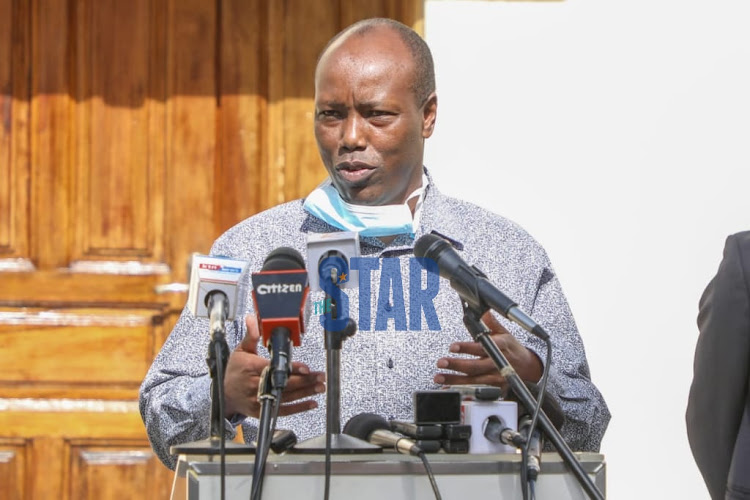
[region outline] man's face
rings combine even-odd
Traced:
[[[433,93],[421,107],[411,87],[414,79],[414,63],[410,53],[396,33],[386,28],[376,28],[363,35],[352,35],[330,48],[322,58],[316,71],[315,122],[315,134],[322,160],[336,188],[346,202],[365,205],[403,204],[407,195],[421,185],[424,139],[432,134],[438,101]]]

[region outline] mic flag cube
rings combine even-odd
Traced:
[[[310,234],[307,239],[307,254],[309,265],[308,271],[310,287],[313,291],[323,290],[320,280],[320,267],[327,259],[333,261],[328,256],[337,255],[343,259],[343,268],[338,270],[347,274],[345,281],[335,283],[340,288],[355,288],[359,287],[358,270],[351,268],[351,259],[360,257],[359,234],[355,232],[334,232],[332,233]]]
[[[473,430],[469,439],[469,453],[476,454],[515,453],[517,448],[502,443],[489,441],[484,434],[489,418],[494,416],[504,423],[503,427],[513,430],[517,430],[518,414],[517,402],[512,401],[462,401],[461,406],[461,423],[470,425]]]
[[[308,272],[304,269],[297,270],[285,270],[263,271],[252,274],[253,296],[254,305],[258,316],[260,329],[263,334],[264,346],[268,337],[274,328],[283,327],[290,331],[292,344],[297,347],[301,344],[300,333],[304,333],[304,308],[308,292]]]
[[[247,264],[245,261],[231,259],[226,257],[201,255],[193,255],[188,300],[188,308],[195,317],[208,317],[207,298],[212,292],[221,292],[225,294],[229,305],[227,320],[233,320],[236,314],[238,301],[238,284],[241,275]]]

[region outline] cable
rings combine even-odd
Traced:
[[[331,449],[332,445],[331,440],[331,433],[326,429],[325,450],[325,476],[324,495],[324,499],[327,500],[329,499],[330,488],[331,466]]]
[[[259,441],[258,445],[261,456],[258,483],[255,500],[260,500],[262,493],[263,484],[265,476],[265,469],[273,435],[275,432],[276,423],[280,407],[282,389],[273,389],[271,392],[270,402],[272,406],[271,409],[271,422],[268,430],[262,445]]]
[[[214,345],[217,371],[216,376],[217,390],[219,401],[218,409],[219,417],[219,422],[223,424],[225,420],[224,411],[224,400],[223,381],[224,371],[222,355],[222,345],[217,342]],[[225,481],[226,477],[225,460],[225,436],[223,427],[221,431],[220,448],[220,496],[221,500],[225,500]]]
[[[260,500],[261,496],[266,462],[276,424],[281,398],[282,389],[274,389],[268,390],[271,378],[269,365],[263,371],[261,375],[261,386],[259,390],[261,405],[256,452],[251,489],[251,500]]]
[[[270,433],[264,426],[259,425],[258,430],[258,436],[256,446],[255,460],[253,466],[253,472],[250,498],[253,500],[259,500],[260,498],[262,487],[265,456],[264,450]],[[269,414],[267,408],[270,396],[265,396],[265,399],[261,401],[261,411],[259,423],[267,422],[267,417],[264,419],[263,417]]]
[[[524,500],[527,498],[527,490],[526,485],[528,481],[529,490],[532,492],[531,500],[533,500],[533,483],[536,478],[536,472],[532,472],[528,466],[529,453],[530,445],[532,441],[531,437],[535,430],[541,408],[546,390],[552,358],[552,344],[548,335],[545,340],[547,347],[545,366],[539,389],[539,394],[536,406],[533,413],[531,423],[528,428],[527,439],[522,451],[522,462],[521,471],[524,496]]]
[[[521,478],[522,496],[523,500],[529,500],[528,493],[528,472],[526,466],[528,459],[528,451],[526,447],[522,445],[521,450],[521,457],[520,472]]]
[[[539,395],[535,409],[532,418],[531,424],[529,428],[529,437],[534,430],[536,426],[541,408],[549,376],[549,368],[552,362],[552,346],[551,341],[548,337],[546,340],[547,348],[545,367],[542,378],[539,391]],[[526,446],[528,451],[530,441],[528,439]]]
[[[529,487],[530,499],[531,500],[535,500],[535,480],[531,479],[528,482]]]
[[[422,450],[418,455],[421,459],[424,465],[424,467],[430,481],[436,500],[442,500],[441,494],[440,494],[437,483],[430,465],[425,454]]]

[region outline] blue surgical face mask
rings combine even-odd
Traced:
[[[304,210],[333,226],[345,231],[353,231],[358,232],[363,236],[371,236],[375,237],[407,234],[414,238],[418,224],[425,189],[428,183],[427,177],[423,173],[422,186],[408,196],[405,203],[397,205],[379,205],[371,206],[351,204],[343,200],[329,178],[314,190],[306,199],[304,203]],[[408,205],[408,201],[414,197],[418,197],[414,215]]]

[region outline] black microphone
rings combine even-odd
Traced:
[[[483,434],[486,439],[494,443],[501,443],[510,446],[514,446],[520,449],[525,443],[525,437],[519,432],[511,427],[502,419],[496,415],[490,415],[487,419],[484,425]]]
[[[304,306],[309,289],[307,272],[305,268],[304,260],[299,252],[290,247],[280,247],[269,253],[260,272],[252,274],[253,290],[252,294],[263,344],[271,354],[272,387],[283,390],[287,382],[291,369],[291,345],[300,346],[300,334],[304,332]]]
[[[488,281],[486,275],[474,266],[469,266],[458,254],[449,242],[434,234],[425,234],[417,240],[414,247],[414,253],[417,257],[430,259],[436,262],[441,276],[450,280],[451,285],[459,294],[461,298],[471,306],[481,309],[491,308],[510,320],[518,324],[526,330],[544,340],[550,338],[543,328],[519,308],[517,304]]]
[[[414,441],[400,434],[391,431],[389,423],[385,419],[379,415],[371,413],[363,413],[354,416],[344,425],[343,433],[385,448],[392,448],[399,453],[419,456],[423,451]]]

